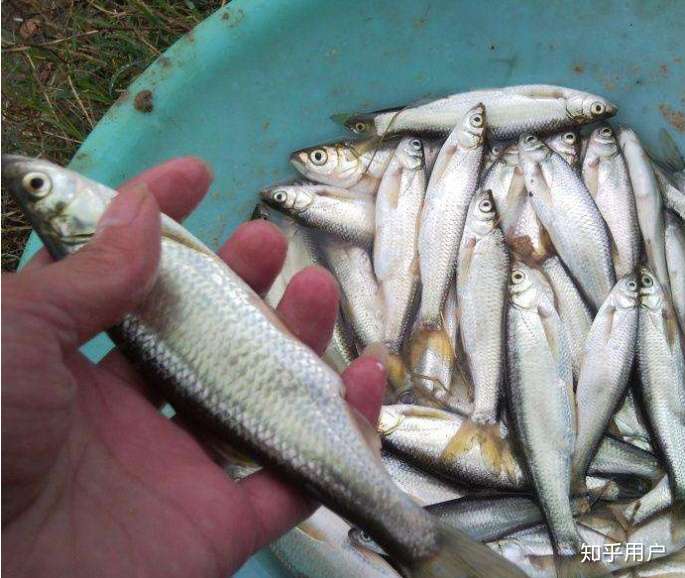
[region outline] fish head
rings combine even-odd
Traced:
[[[484,144],[486,123],[486,114],[484,105],[479,103],[467,112],[461,122],[461,129],[458,134],[459,145],[467,149],[474,149]]]
[[[348,539],[352,545],[358,548],[373,552],[382,556],[387,556],[387,554],[373,539],[367,532],[357,527],[351,527],[348,533]]]
[[[375,136],[375,126],[373,120],[373,114],[362,114],[345,115],[344,119],[340,118],[345,128],[356,135],[363,136]]]
[[[486,235],[496,227],[498,223],[498,217],[492,193],[490,189],[482,190],[476,193],[471,201],[471,205],[467,219],[467,228],[478,237],[482,237]]]
[[[314,196],[305,186],[295,185],[282,185],[267,188],[260,193],[262,200],[269,205],[284,212],[296,214],[302,212],[314,202]]]
[[[634,274],[628,274],[618,281],[613,291],[612,290],[614,305],[620,309],[631,309],[637,307],[640,297],[640,286],[637,275],[633,273]]]
[[[551,149],[539,138],[535,135],[530,133],[524,133],[519,137],[518,146],[520,160],[537,163],[541,162],[551,154]]]
[[[335,186],[347,187],[356,184],[362,176],[360,169],[361,162],[360,157],[352,145],[346,143],[334,143],[305,148],[291,154],[290,162],[300,173],[314,181]]]
[[[615,115],[618,109],[617,107],[605,99],[596,95],[585,93],[580,93],[570,97],[566,101],[566,109],[568,116],[579,124],[582,124],[593,121],[597,121],[611,117]]]
[[[618,145],[615,133],[611,127],[605,124],[594,129],[592,133],[591,133],[589,146],[593,148],[599,157],[606,158],[616,155],[618,151]]]
[[[57,259],[77,250],[91,238],[95,232],[97,224],[112,198],[116,195],[116,191],[48,161],[13,155],[2,155],[2,185],[13,195],[28,217],[52,256]]]
[[[500,157],[501,160],[505,162],[509,166],[517,166],[519,163],[519,146],[515,143],[506,147]]]
[[[663,290],[659,282],[656,277],[649,268],[643,266],[640,270],[640,286],[639,290],[640,302],[641,307],[653,311],[657,311],[662,308],[663,300]]]
[[[564,158],[571,166],[576,167],[578,164],[580,157],[580,139],[575,131],[570,130],[557,134],[545,141],[549,148]]]
[[[417,137],[404,137],[399,143],[395,152],[395,154],[401,165],[408,170],[416,170],[424,165],[424,152],[423,141]]]
[[[521,309],[526,309],[533,310],[537,308],[539,297],[539,289],[536,277],[531,269],[522,263],[516,263],[512,268],[509,281],[509,293],[512,304]]]

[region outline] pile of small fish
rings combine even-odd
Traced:
[[[685,164],[669,139],[669,162],[651,159],[632,129],[608,125],[617,108],[599,96],[561,87],[535,85],[469,92],[393,110],[334,117],[361,138],[311,147],[292,153],[291,162],[306,179],[264,189],[255,215],[276,223],[290,241],[285,267],[266,300],[277,305],[290,278],[305,266],[321,262],[337,277],[341,292],[341,311],[325,360],[339,372],[368,345],[384,343],[390,384],[379,423],[383,463],[397,485],[436,516],[505,556],[532,577],[616,574],[622,577],[685,576],[685,517]],[[349,528],[343,520],[324,508],[275,544],[274,551],[296,573],[307,576],[395,576],[382,548],[363,530]],[[644,557],[625,555],[632,542],[643,544]],[[614,543],[612,556],[590,555]]]

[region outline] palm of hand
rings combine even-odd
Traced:
[[[147,384],[116,350],[96,366],[76,351],[83,338],[71,317],[41,293],[50,279],[50,267],[62,267],[68,260],[54,266],[44,255],[27,272],[3,280],[3,559],[8,576],[224,576],[237,569],[252,552],[276,537],[311,511],[312,504],[295,489],[263,470],[240,483],[233,483],[186,430],[163,417]],[[294,278],[278,308],[279,314],[294,333],[320,353],[326,345],[337,310],[336,288],[326,273],[313,268]],[[279,269],[285,254],[285,241],[266,223],[255,223],[242,227],[218,253],[259,292],[265,292]],[[150,189],[165,212],[180,218],[194,206],[208,186],[207,172],[186,158],[149,171],[136,180]],[[385,375],[374,360],[361,358],[344,375],[349,397],[359,397],[359,385],[364,383],[366,400],[356,404],[372,421],[376,416]],[[121,235],[121,268],[131,257],[131,250],[138,250],[141,239]]]

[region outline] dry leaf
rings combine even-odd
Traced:
[[[23,22],[19,29],[19,34],[24,40],[28,40],[40,31],[41,25],[40,18],[34,17]]]

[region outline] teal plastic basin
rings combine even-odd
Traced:
[[[143,170],[173,156],[193,154],[208,160],[217,177],[208,196],[186,223],[189,229],[216,249],[251,212],[260,187],[295,174],[286,161],[290,151],[344,134],[329,118],[332,113],[383,108],[422,98],[482,87],[527,83],[561,84],[602,94],[620,106],[618,120],[633,126],[648,145],[658,151],[658,130],[667,127],[681,148],[685,148],[685,73],[682,25],[685,20],[685,2],[661,0],[491,1],[352,0],[342,1],[300,0],[234,0],[177,42],[131,85],[127,95],[114,105],[83,144],[70,165],[76,170],[114,186]],[[260,553],[238,574],[241,578],[287,575],[268,554]],[[86,351],[94,360],[102,356],[110,345],[102,337],[87,345]],[[24,260],[40,246],[34,234],[25,253]],[[146,113],[148,99],[140,91],[151,91],[152,110]]]

